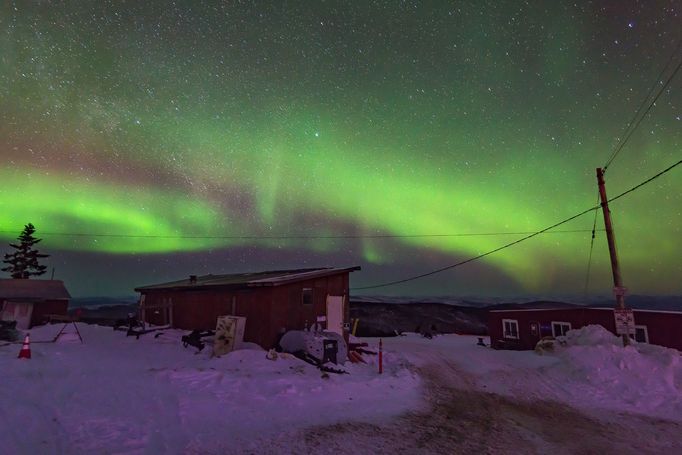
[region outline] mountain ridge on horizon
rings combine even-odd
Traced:
[[[505,298],[501,297],[454,297],[450,296],[430,297],[403,297],[381,296],[351,296],[350,301],[356,304],[438,304],[476,308],[503,308],[526,307],[535,305],[561,307],[584,306],[588,307],[605,306],[609,307],[615,305],[615,300],[606,296],[599,296],[589,297],[587,302],[576,302],[583,299],[532,297]],[[682,311],[682,296],[661,296],[634,295],[626,297],[626,305],[634,309]],[[70,300],[69,308],[84,307],[98,307],[120,305],[133,305],[138,303],[138,296],[89,296],[87,297],[75,297]]]

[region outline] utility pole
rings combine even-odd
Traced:
[[[626,310],[624,298],[625,293],[620,272],[613,228],[608,205],[608,199],[606,194],[604,176],[604,170],[601,168],[597,168],[596,171],[598,183],[601,205],[603,212],[605,227],[609,250],[612,270],[614,287],[614,292],[616,299],[616,309],[621,310]],[[622,334],[623,346],[630,345],[630,340],[628,334]]]

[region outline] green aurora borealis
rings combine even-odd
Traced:
[[[0,9],[0,232],[2,243],[14,239],[26,222],[35,223],[50,261],[75,294],[126,294],[136,285],[188,275],[289,267],[363,265],[363,272],[352,274],[352,286],[370,285],[428,271],[495,248],[522,235],[415,237],[422,235],[523,232],[541,229],[596,204],[595,168],[605,163],[624,129],[681,38],[682,19],[672,0],[652,2],[505,2],[173,2],[21,2],[4,2]],[[545,234],[472,265],[454,269],[421,281],[372,291],[379,294],[436,295],[582,294],[589,249],[590,232]],[[682,172],[679,168],[612,205],[625,283],[634,294],[682,294]],[[607,190],[614,196],[678,160],[682,146],[682,76],[677,76],[606,174]],[[604,233],[597,233],[590,285],[592,293],[609,294],[612,283]],[[590,230],[592,214],[562,226],[559,230]],[[329,238],[343,236],[408,236],[395,238]]]

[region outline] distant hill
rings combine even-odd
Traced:
[[[137,311],[138,301],[136,297],[87,297],[83,298],[74,298],[70,300],[68,311],[72,315],[78,312],[80,320],[84,322],[102,325],[113,325],[116,320],[121,319],[125,319],[129,313],[134,313]]]
[[[433,325],[439,333],[463,333],[481,335],[487,334],[487,312],[491,310],[530,309],[556,309],[585,307],[613,307],[615,303],[614,299],[601,298],[594,299],[587,304],[547,300],[534,300],[518,302],[511,301],[495,303],[485,303],[480,301],[462,300],[451,298],[438,298],[439,302],[433,302],[423,298],[413,302],[406,298],[393,299],[389,297],[370,298],[368,297],[351,298],[350,307],[351,318],[359,318],[357,336],[391,336],[398,332],[417,332],[430,330]],[[682,311],[682,297],[635,296],[626,296],[626,304],[630,307],[636,309],[667,311]]]
[[[416,303],[404,303],[400,304],[359,301],[351,299],[350,306],[350,315],[352,319],[360,319],[356,336],[393,336],[398,332],[407,332],[464,333],[485,335],[487,331],[487,310],[483,308],[437,303],[420,302]]]
[[[69,309],[80,308],[90,308],[110,306],[121,305],[126,305],[137,304],[139,298],[135,296],[122,296],[120,297],[81,297],[71,298],[69,304]]]
[[[625,301],[627,306],[635,309],[667,311],[682,311],[682,296],[649,296],[633,295],[631,296],[626,296]],[[614,299],[601,299],[599,300],[590,302],[588,306],[593,307],[613,307],[615,302]]]
[[[552,301],[530,301],[532,302],[514,303],[514,302],[489,305],[483,308],[487,311],[492,310],[524,309],[562,309],[579,307],[582,305],[571,303]]]
[[[352,319],[359,319],[357,336],[392,336],[399,332],[412,332],[431,331],[434,326],[436,332],[447,333],[463,333],[481,335],[487,335],[487,311],[492,310],[540,308],[545,309],[573,308],[582,306],[597,307],[614,307],[614,299],[600,298],[592,299],[588,304],[546,300],[506,301],[499,299],[490,299],[486,302],[469,299],[462,299],[443,297],[418,299],[378,297],[350,297],[350,314]],[[128,314],[137,310],[138,302],[137,297],[131,296],[122,297],[97,297],[75,298],[71,300],[68,311],[72,314],[80,308],[81,320],[110,326],[115,320],[126,318]],[[682,311],[682,297],[674,296],[640,296],[635,295],[626,297],[626,303],[630,308],[665,311]]]

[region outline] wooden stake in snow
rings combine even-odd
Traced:
[[[603,212],[605,226],[612,269],[614,288],[614,292],[616,299],[616,308],[622,311],[626,309],[624,301],[625,291],[623,285],[619,267],[615,242],[615,237],[612,224],[605,187],[604,172],[603,168],[597,168],[596,171],[598,183],[601,205]],[[628,346],[630,342],[628,334],[622,334],[623,346]]]
[[[379,374],[382,374],[383,370],[383,366],[382,363],[383,359],[382,348],[382,339],[380,339],[379,344],[379,352],[378,356],[379,364]]]

